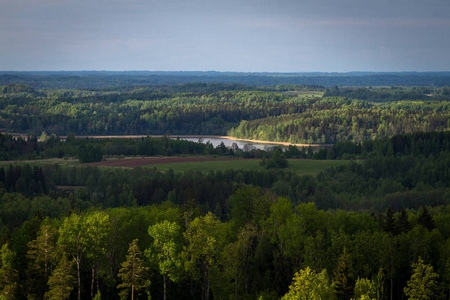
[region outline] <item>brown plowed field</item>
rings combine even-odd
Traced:
[[[105,167],[129,167],[127,168],[142,166],[172,163],[199,162],[210,161],[238,160],[241,158],[222,158],[200,157],[147,157],[145,158],[128,158],[112,160],[91,163],[85,164],[87,165]]]

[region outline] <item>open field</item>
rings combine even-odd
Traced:
[[[11,165],[25,165],[27,164],[31,166],[39,166],[51,164],[56,164],[72,166],[80,164],[78,159],[72,158],[65,159],[63,158],[52,158],[48,159],[28,160],[18,160],[4,161],[0,161],[0,167],[3,167]]]
[[[48,164],[58,164],[68,166],[94,166],[112,168],[154,167],[161,171],[167,171],[171,168],[174,172],[197,171],[203,172],[216,171],[224,171],[229,169],[242,170],[265,170],[260,164],[261,159],[255,159],[232,158],[222,157],[150,157],[128,157],[121,159],[109,159],[104,161],[86,164],[82,164],[76,159],[51,159],[35,160],[13,161],[0,161],[0,167],[4,168],[10,165],[21,165],[28,164],[31,166],[42,166]],[[315,175],[328,168],[347,164],[349,161],[341,160],[315,160],[289,159],[288,161],[290,170],[294,171],[300,175]]]
[[[124,167],[128,168],[146,166],[166,164],[192,163],[198,163],[212,161],[222,161],[243,160],[239,158],[224,158],[202,157],[156,157],[134,158],[115,159],[111,160],[103,161],[86,164],[87,165],[102,167]]]
[[[289,95],[293,95],[299,97],[323,97],[324,92],[322,91],[305,91],[299,90],[301,91],[291,91],[283,92],[283,94]]]
[[[161,171],[167,171],[171,168],[174,172],[197,171],[203,172],[216,171],[224,171],[229,169],[242,170],[265,170],[259,163],[262,160],[256,159],[242,159],[238,160],[221,161],[217,160],[206,161],[194,163],[190,162],[161,164],[154,166]],[[329,168],[342,165],[346,165],[349,161],[341,160],[310,160],[290,159],[288,162],[290,170],[294,171],[300,175],[315,175]]]

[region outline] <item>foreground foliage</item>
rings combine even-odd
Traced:
[[[202,299],[256,297],[270,293],[284,299],[378,299],[401,298],[420,299],[448,297],[448,292],[437,287],[450,284],[447,263],[450,211],[450,206],[427,209],[435,228],[427,230],[420,221],[425,210],[408,210],[406,214],[410,229],[403,232],[391,233],[386,229],[387,215],[380,221],[378,217],[363,213],[318,210],[313,203],[302,203],[294,207],[288,199],[275,197],[255,188],[244,188],[233,195],[232,216],[227,220],[219,220],[213,213],[201,214],[197,206],[187,203],[183,206],[177,206],[172,203],[135,208],[117,208],[104,211],[93,210],[64,217],[43,220],[38,217],[26,222],[11,233],[10,244],[3,243],[0,273],[0,292],[7,298],[14,294],[14,299],[36,298],[61,299],[75,298],[88,299],[100,294],[108,299],[129,298],[141,299],[149,294],[155,298]],[[26,282],[38,281],[44,278],[40,272],[29,272],[43,263],[42,257],[36,255],[36,245],[42,242],[46,232],[56,233],[59,243],[49,243],[57,247],[56,257],[48,263],[49,276],[44,285],[32,285],[24,289],[17,289]],[[99,234],[99,241],[91,240],[82,228],[91,228],[93,219],[100,220],[104,220],[104,231],[106,235]],[[76,224],[80,231],[72,237],[81,245],[78,249],[63,242],[69,223]],[[258,210],[248,211],[245,207],[246,201],[258,201]],[[103,248],[82,246],[97,243],[107,240]],[[394,226],[401,220],[401,213],[394,213]]]
[[[330,284],[326,270],[324,270],[318,274],[314,271],[308,267],[305,269],[295,273],[294,276],[292,285],[289,288],[289,292],[281,298],[284,300],[294,300],[301,299],[299,300],[316,299],[328,299],[332,300],[335,299],[335,294]]]
[[[419,257],[417,262],[412,264],[413,272],[411,278],[408,282],[406,287],[404,288],[404,292],[408,299],[415,300],[420,300],[433,299],[433,297],[436,293],[437,287],[437,280],[440,276],[438,274],[433,272],[433,267],[429,265],[426,265],[421,257]]]

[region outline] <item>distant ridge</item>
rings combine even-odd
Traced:
[[[285,84],[294,85],[318,85],[326,87],[339,86],[432,86],[440,87],[450,85],[450,72],[358,72],[338,73],[308,72],[304,73],[248,72],[187,71],[30,71],[26,72],[12,71],[0,71],[0,86],[15,83],[25,84],[34,88],[48,88],[67,89],[74,88],[91,89],[125,85],[176,85],[194,83],[242,84],[252,86],[272,86]]]

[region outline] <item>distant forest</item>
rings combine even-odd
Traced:
[[[338,87],[391,86],[426,86],[435,87],[450,86],[450,72],[361,72],[339,73],[250,73],[228,72],[155,72],[145,71],[123,72],[99,71],[57,72],[0,72],[0,84],[19,83],[29,85],[35,88],[55,88],[62,89],[83,88],[98,88],[127,85],[177,85],[193,83],[205,83],[238,84],[253,86],[300,85],[318,85],[326,87],[340,86]]]
[[[147,135],[226,135],[241,138],[296,143],[334,144],[339,141],[347,140],[356,142],[392,136],[397,134],[424,131],[442,131],[450,128],[450,95],[448,87],[382,87],[346,88],[332,87],[327,89],[317,85],[284,85],[255,87],[238,84],[198,83],[179,85],[131,85],[94,89],[39,89],[23,84],[15,83],[0,86],[0,128],[7,132],[39,136],[43,133],[61,135],[72,133],[76,135],[128,135],[132,134]],[[58,77],[63,83],[65,78]]]

